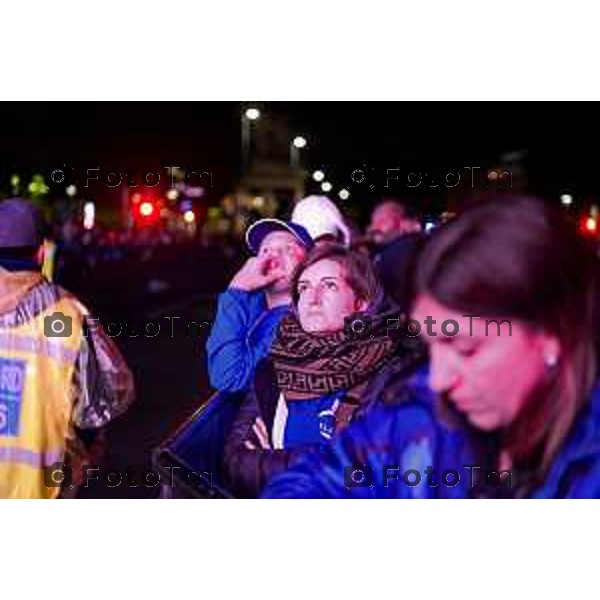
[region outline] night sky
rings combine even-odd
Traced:
[[[332,102],[256,102],[263,112],[272,112],[288,118],[291,134],[304,134],[309,142],[305,164],[309,170],[323,167],[336,188],[352,185],[351,174],[354,169],[368,167],[379,181],[387,168],[400,166],[425,172],[441,173],[468,165],[488,166],[498,161],[502,153],[528,149],[526,162],[532,190],[554,195],[567,188],[580,195],[594,195],[600,191],[595,162],[595,144],[599,127],[594,119],[584,117],[581,104],[576,111],[571,104],[538,103]],[[242,102],[116,102],[32,103],[3,103],[0,108],[2,190],[10,173],[41,169],[48,173],[65,163],[84,176],[88,167],[140,172],[170,165],[190,165],[213,173],[213,185],[209,200],[214,201],[234,188],[240,165],[240,118]],[[98,201],[102,193],[110,197],[110,191],[97,190]]]

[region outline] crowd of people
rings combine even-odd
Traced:
[[[209,371],[213,385],[222,392],[219,401],[240,401],[238,414],[228,434],[223,459],[227,481],[237,495],[277,498],[418,497],[600,497],[600,419],[597,385],[597,255],[558,208],[538,198],[505,196],[476,202],[430,237],[421,233],[418,217],[402,204],[388,199],[376,207],[366,237],[353,243],[342,226],[343,218],[326,197],[301,200],[290,221],[262,220],[249,227],[247,240],[252,256],[219,299],[219,309],[208,345]],[[302,210],[304,201],[314,210]]]
[[[246,244],[251,255],[220,296],[206,351],[209,382],[219,393],[210,401],[236,404],[236,416],[225,434],[221,457],[224,481],[236,497],[297,498],[365,498],[600,497],[600,393],[597,382],[598,258],[590,245],[551,202],[527,196],[505,196],[476,201],[455,218],[429,235],[422,231],[418,214],[399,200],[385,199],[376,206],[364,236],[356,237],[337,206],[325,196],[311,196],[298,201],[289,220],[260,219],[246,230]],[[47,485],[48,467],[61,460],[80,461],[93,450],[98,430],[129,407],[135,395],[132,377],[117,349],[99,328],[85,336],[86,309],[77,299],[45,280],[39,271],[42,238],[39,214],[24,200],[0,202],[0,497],[55,497],[69,492]],[[67,338],[53,336],[47,319],[57,313],[67,316],[73,333]]]

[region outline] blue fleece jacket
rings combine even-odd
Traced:
[[[264,292],[249,292],[232,288],[219,295],[217,314],[207,343],[208,369],[211,386],[219,391],[232,392],[247,390],[251,383],[258,362],[267,355],[275,336],[280,321],[289,310],[289,305],[268,309]]]
[[[476,476],[492,469],[483,464],[481,450],[475,442],[476,433],[469,428],[451,428],[437,419],[432,394],[425,392],[397,406],[381,406],[343,432],[335,443],[303,456],[288,471],[273,479],[262,494],[267,498],[468,498],[474,495]],[[555,460],[543,484],[531,493],[532,498],[600,498],[600,388],[593,393],[590,405],[577,420],[574,428]]]

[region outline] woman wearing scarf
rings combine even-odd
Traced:
[[[397,333],[399,316],[397,307],[384,297],[368,258],[335,244],[329,244],[312,251],[296,273],[293,282],[293,311],[282,320],[268,356],[257,368],[253,387],[241,407],[225,447],[225,468],[234,491],[241,496],[255,496],[270,477],[287,468],[292,459],[301,452],[326,444],[352,420],[366,411],[371,404],[369,390],[392,369],[397,380],[398,373],[412,373],[423,357],[423,348],[406,345]]]

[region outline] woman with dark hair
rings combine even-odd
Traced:
[[[423,330],[420,336],[430,348],[429,388],[437,396],[434,410],[430,399],[416,392],[411,400],[393,409],[373,413],[353,430],[349,430],[327,456],[307,457],[296,469],[278,479],[265,493],[269,496],[331,496],[462,497],[485,496],[544,497],[600,497],[600,392],[596,386],[595,317],[597,261],[593,252],[558,210],[541,200],[524,197],[508,197],[475,205],[434,236],[419,259],[416,276],[416,294],[409,331]],[[361,456],[374,471],[378,486],[347,490],[337,470]],[[451,466],[452,484],[438,479],[436,487],[415,473],[405,478],[406,468],[413,473],[423,464],[434,470],[438,465]],[[392,484],[382,465],[404,464],[405,470]],[[388,436],[383,451],[372,447],[370,441]],[[453,475],[461,471],[462,483]]]
[[[232,486],[239,495],[254,496],[273,474],[284,469],[301,450],[326,444],[353,419],[366,410],[372,396],[368,391],[375,375],[394,367],[396,372],[408,371],[424,357],[423,350],[402,348],[402,340],[393,334],[394,324],[389,322],[399,317],[396,306],[385,300],[368,258],[337,244],[328,244],[314,249],[298,269],[293,279],[293,310],[281,323],[267,359],[257,369],[253,388],[241,407],[225,448],[225,466]]]

